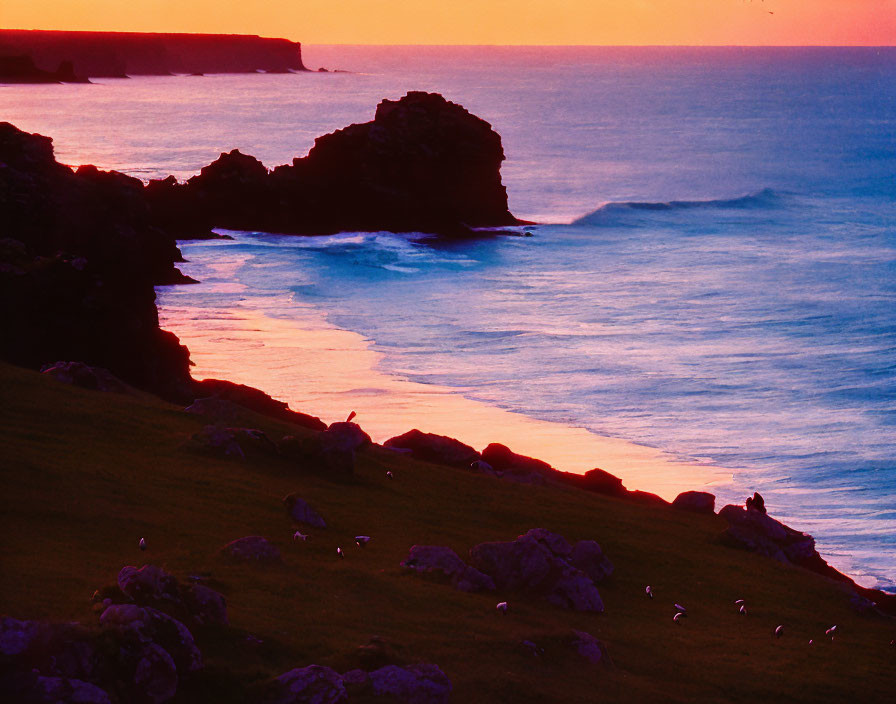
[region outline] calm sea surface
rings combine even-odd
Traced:
[[[502,136],[508,159],[502,171],[514,214],[540,223],[532,237],[504,237],[452,244],[384,233],[349,233],[323,238],[295,238],[238,232],[235,241],[185,244],[188,268],[204,285],[160,290],[163,320],[188,341],[200,369],[237,376],[250,363],[272,394],[290,398],[292,379],[347,368],[345,358],[369,351],[379,375],[561,428],[615,438],[656,449],[684,465],[705,467],[720,501],[741,501],[748,491],[761,491],[773,515],[816,536],[822,555],[866,584],[896,588],[896,89],[896,49],[621,49],[305,47],[306,64],[348,69],[348,73],[150,78],[105,81],[93,86],[0,87],[0,119],[54,137],[59,160],[115,168],[144,178],[190,174],[234,146],[274,166],[306,153],[316,136],[371,117],[377,101],[413,90],[436,90],[489,121]],[[286,354],[289,325],[331,340],[300,364],[297,344]],[[349,383],[334,406],[350,409],[375,392]],[[382,384],[376,404],[389,406],[390,390]],[[296,406],[315,413],[307,393]],[[405,427],[414,425],[414,408],[407,407]],[[628,486],[651,487],[627,477]]]

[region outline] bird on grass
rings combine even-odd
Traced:
[[[834,636],[837,629],[837,628],[836,624],[825,631],[825,636],[830,636],[832,640]]]
[[[344,559],[345,555],[341,547],[337,547],[337,556],[343,559]]]
[[[141,537],[138,544],[141,551],[145,551],[147,548],[145,538]]]
[[[386,472],[386,477],[391,480],[394,479],[394,476],[391,470]]]
[[[649,599],[650,598],[654,598],[653,592],[652,591],[651,586],[647,585],[645,589],[645,592]]]
[[[500,612],[504,615],[506,615],[508,610],[508,603],[505,601],[501,602],[499,602],[496,606],[496,610]]]
[[[739,599],[734,602],[735,607],[736,606],[740,606],[745,604],[745,600],[743,599]]]
[[[743,604],[742,604],[739,609],[739,613],[742,615],[746,615],[747,613],[746,606]]]
[[[775,628],[774,634],[776,638],[780,638],[782,636],[783,630],[783,625],[780,625]]]
[[[359,535],[354,537],[354,539],[357,545],[362,548],[366,546],[367,543],[371,540],[370,536],[363,535]]]
[[[300,531],[296,531],[293,536],[293,540],[298,541],[306,541],[310,536],[306,534],[301,533]]]
[[[687,615],[683,612],[677,612],[673,617],[673,621],[678,624],[680,624],[682,619]]]
[[[678,611],[685,614],[687,613],[687,609],[683,606],[675,602],[674,606]]]

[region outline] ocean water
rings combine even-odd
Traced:
[[[590,435],[657,451],[624,478],[629,487],[661,491],[709,486],[722,504],[760,490],[773,515],[815,536],[824,557],[865,584],[896,588],[896,95],[896,49],[439,48],[305,47],[306,62],[352,71],[326,74],[147,78],[85,86],[0,88],[0,118],[54,137],[60,160],[119,169],[138,176],[189,175],[227,149],[238,147],[273,167],[307,151],[315,136],[372,116],[377,101],[413,90],[437,90],[489,121],[502,136],[508,159],[502,171],[514,214],[537,222],[529,237],[501,235],[453,244],[418,235],[351,233],[312,239],[234,232],[234,240],[183,244],[187,268],[203,285],[160,289],[162,320],[191,346],[199,370],[253,383],[307,411],[335,421],[337,409],[365,408],[361,422],[382,414],[381,434],[417,425],[422,409],[443,409],[424,430],[442,432],[461,416],[471,417],[468,441],[483,424],[523,423],[520,437],[544,434],[545,453],[561,470],[609,465],[583,453]]]

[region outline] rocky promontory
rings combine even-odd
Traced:
[[[318,138],[307,156],[293,159],[292,163],[268,170],[260,161],[237,150],[225,153],[183,184],[172,178],[150,182],[146,191],[156,224],[185,237],[204,235],[213,227],[306,235],[330,234],[341,231],[365,231],[422,232],[452,236],[473,234],[474,228],[501,227],[520,223],[508,210],[507,193],[501,181],[500,166],[505,157],[500,137],[490,124],[438,94],[412,91],[398,101],[384,100],[378,105],[373,121],[350,126]]]
[[[299,43],[279,38],[265,38],[254,35],[64,31],[30,30],[0,30],[0,56],[29,55],[40,70],[53,70],[63,61],[71,62],[78,77],[124,77],[130,75],[152,75],[275,72],[305,71]]]

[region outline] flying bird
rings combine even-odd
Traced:
[[[141,551],[145,551],[147,547],[146,544],[145,538],[141,537],[138,544]]]
[[[344,559],[345,555],[341,547],[337,547],[337,554],[340,558]]]
[[[354,537],[354,539],[357,545],[362,548],[366,546],[367,543],[371,540],[370,536],[363,535],[359,535]]]
[[[299,541],[297,540],[306,541],[309,537],[309,535],[304,534],[299,531],[296,531],[293,536],[293,540]]]
[[[499,602],[496,606],[496,610],[500,612],[505,616],[508,610],[508,603],[505,601],[501,602]]]
[[[356,413],[355,411],[351,411],[346,420],[346,422],[351,422],[353,418],[355,418],[357,414]]]
[[[776,638],[780,638],[783,632],[783,625],[778,625],[780,626],[777,626],[774,632],[774,634]]]
[[[652,599],[654,596],[651,588],[648,584],[645,589],[645,592],[648,597]]]

